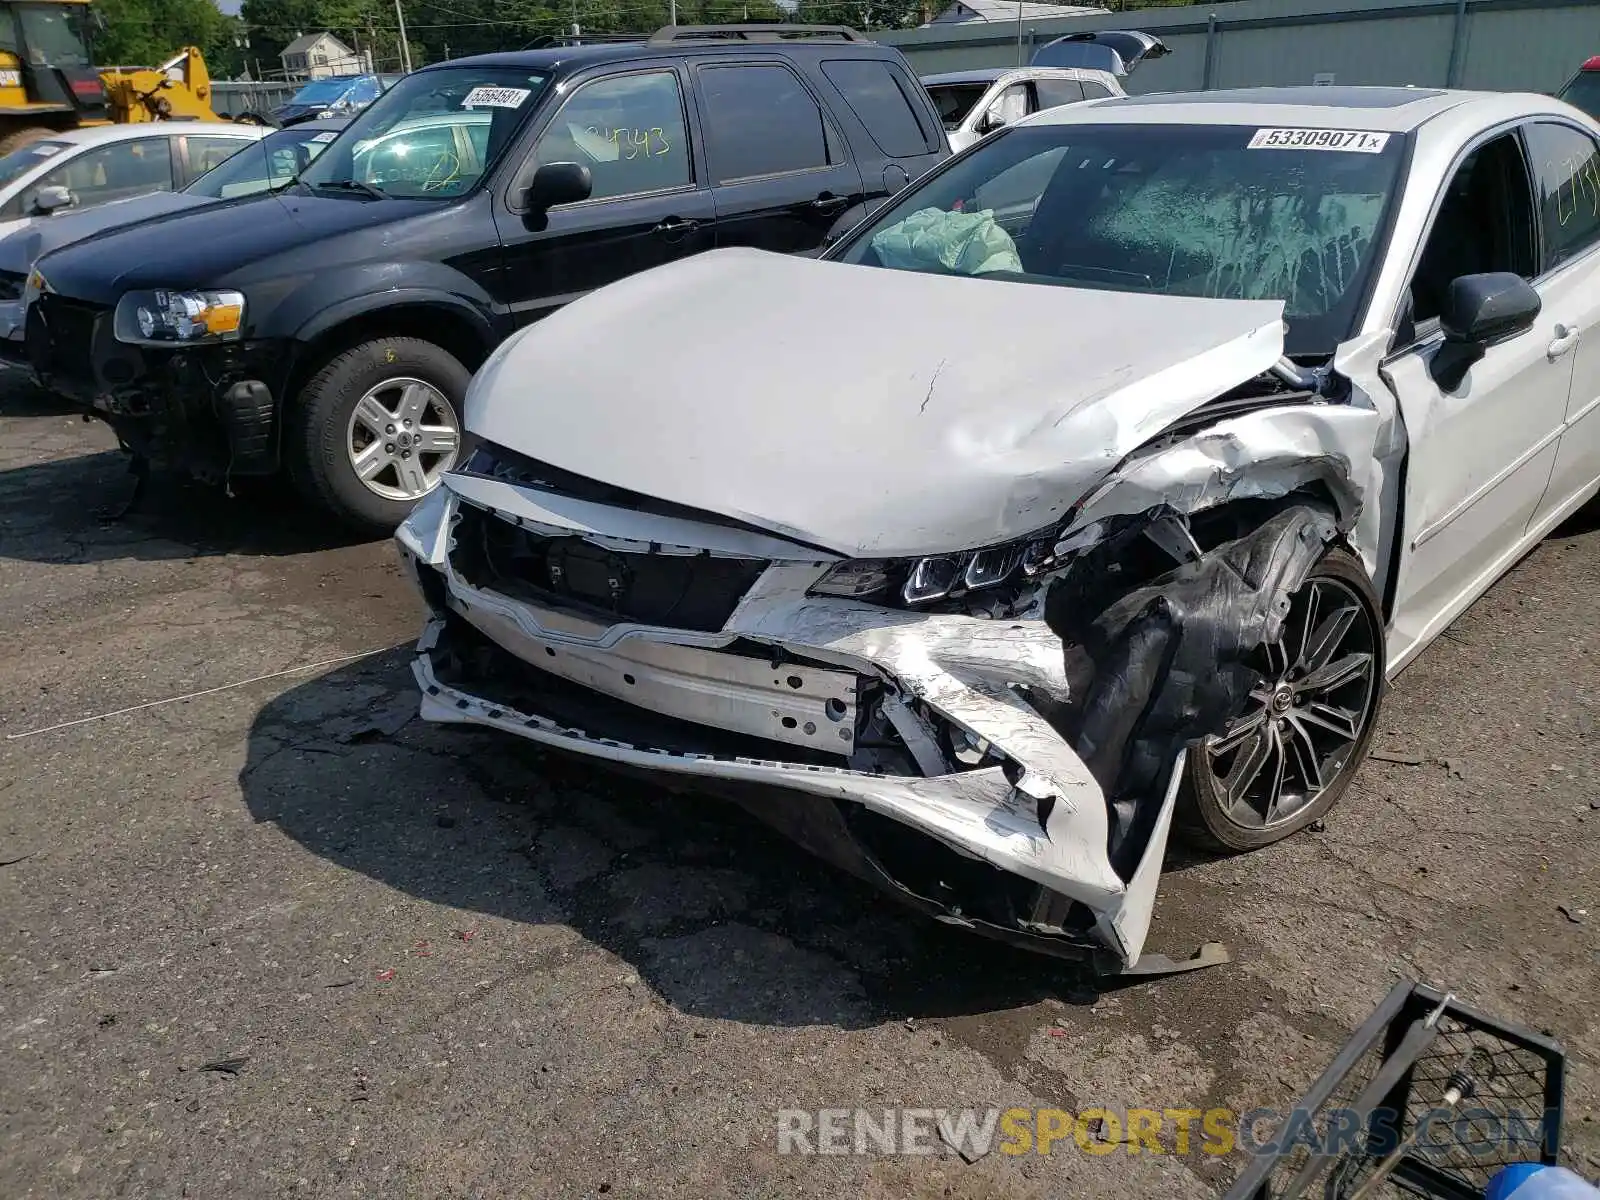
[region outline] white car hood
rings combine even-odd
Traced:
[[[1282,303],[1168,297],[929,275],[739,250],[718,250],[634,276],[575,302],[505,343],[476,376],[465,404],[468,427],[489,441],[587,478],[759,526],[851,557],[901,557],[981,547],[1049,527],[1124,457],[1175,419],[1271,366],[1282,353]]]

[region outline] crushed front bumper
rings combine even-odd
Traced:
[[[277,411],[293,358],[290,344],[272,339],[165,349],[141,348],[116,341],[112,332],[112,311],[49,293],[25,306],[25,354],[42,386],[108,422],[128,449],[157,465],[191,471],[203,477],[270,475],[278,470],[280,461]]]
[[[806,593],[832,562],[813,549],[719,525],[650,515],[455,474],[416,508],[396,537],[432,612],[413,663],[426,720],[484,725],[551,747],[723,791],[806,847],[939,919],[1058,955],[1137,962],[1148,930],[1183,762],[1181,751],[1150,803],[1159,807],[1119,871],[1112,864],[1107,798],[1086,765],[1042,713],[1070,698],[1062,640],[1038,617],[1006,619],[911,613]],[[534,595],[459,552],[454,535],[463,517],[636,554],[682,554],[691,547],[762,564],[759,575],[717,627],[689,629],[599,613]]]

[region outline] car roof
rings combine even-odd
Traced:
[[[264,127],[224,121],[176,120],[161,123],[161,128],[152,128],[149,122],[84,127],[74,130],[51,134],[44,140],[82,147],[89,147],[155,135],[195,132],[249,140],[257,139],[271,131]]]
[[[750,41],[720,38],[687,39],[654,43],[644,40],[615,43],[599,43],[477,55],[421,68],[418,73],[460,66],[513,68],[555,73],[575,71],[594,65],[684,54],[769,53],[778,50],[787,53],[825,53],[830,57],[856,56],[866,52],[875,58],[893,54],[893,48],[874,42],[858,42],[820,38],[795,37],[781,40]]]
[[[1028,125],[1068,123],[1146,123],[1212,125],[1268,125],[1284,127],[1347,128],[1408,134],[1437,117],[1456,110],[1493,109],[1499,112],[1510,106],[1529,113],[1561,110],[1542,107],[1556,103],[1546,98],[1509,94],[1415,88],[1339,86],[1297,86],[1252,88],[1184,93],[1163,93],[1094,101],[1047,110],[1026,119]]]
[[[944,72],[920,76],[920,81],[927,86],[934,86],[946,84],[976,83],[991,83],[1009,71],[1019,69],[1018,68],[991,68]]]

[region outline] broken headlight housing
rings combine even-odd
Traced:
[[[1059,560],[1057,549],[1058,533],[1055,528],[1003,545],[913,559],[847,560],[837,564],[810,588],[810,594],[879,601],[889,594],[908,606],[919,607],[1013,581],[1028,581],[1052,569]]]
[[[129,344],[162,346],[233,340],[239,338],[243,325],[245,298],[240,292],[229,290],[157,290],[130,292],[122,297],[115,310],[114,329],[117,340]]]

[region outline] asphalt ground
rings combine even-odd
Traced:
[[[1397,977],[1417,977],[1565,1042],[1570,1054],[1565,1135],[1571,1162],[1600,1174],[1600,988],[1600,531],[1581,518],[1545,541],[1405,673],[1387,699],[1373,760],[1321,830],[1242,858],[1175,857],[1164,880],[1150,946],[1179,956],[1214,938],[1232,949],[1233,964],[1161,981],[1107,981],[922,920],[808,857],[720,800],[667,792],[502,738],[420,723],[406,661],[422,615],[388,543],[349,543],[294,505],[158,479],[143,509],[119,523],[96,518],[129,487],[111,435],[15,385],[0,394],[0,1196],[524,1196],[1215,1197],[1243,1160],[1204,1152],[1062,1140],[1049,1155],[778,1154],[779,1110],[1274,1106],[1294,1100]]]

